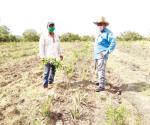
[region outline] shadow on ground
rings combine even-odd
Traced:
[[[96,83],[91,81],[85,80],[81,80],[83,81],[78,81],[68,82],[64,82],[56,83],[56,87],[63,89],[68,89],[68,90],[72,89],[73,90],[77,89],[81,89],[85,91],[93,91],[95,84]]]
[[[124,84],[121,86],[122,90],[123,91],[127,91],[140,92],[144,91],[150,88],[150,84],[149,84],[145,82],[140,82],[138,83],[132,83]]]
[[[67,83],[65,82],[57,83],[57,88],[72,90],[73,91],[77,89],[80,89],[87,92],[95,92],[96,90],[97,87],[98,89],[98,85],[96,85],[96,82],[85,80],[80,81]],[[105,91],[109,92],[113,94],[119,93],[117,94],[121,95],[121,91],[122,91],[121,87],[108,83],[107,82]]]
[[[149,84],[145,82],[141,82],[137,83],[133,83],[123,84],[119,86],[111,84],[107,84],[107,86],[110,86],[105,90],[112,93],[119,93],[117,94],[121,95],[121,93],[127,91],[138,92],[142,92],[148,89],[150,89],[150,84]]]

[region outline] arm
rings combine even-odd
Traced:
[[[44,36],[42,34],[39,41],[39,55],[41,59],[42,57],[42,60],[45,56],[45,49]]]
[[[62,50],[61,49],[60,44],[60,40],[58,36],[58,46],[57,50],[58,48],[58,53],[60,57],[61,60],[63,60]]]
[[[112,33],[109,33],[108,36],[108,40],[110,43],[109,48],[108,46],[107,53],[109,54],[113,51],[116,45],[116,41]]]
[[[100,57],[102,58],[106,55],[111,53],[114,49],[116,45],[116,41],[112,33],[109,33],[107,38],[110,43],[110,44],[106,51],[100,53]]]

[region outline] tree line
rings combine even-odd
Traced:
[[[22,36],[19,36],[11,34],[10,30],[7,26],[3,25],[1,26],[0,27],[0,42],[17,42],[24,41],[28,41],[32,42],[33,41],[38,41],[39,39],[39,33],[35,32],[37,31],[33,29],[28,29],[23,32]]]
[[[39,41],[40,35],[37,31],[33,29],[29,29],[25,30],[21,36],[19,36],[11,34],[10,30],[7,26],[3,25],[1,26],[0,27],[0,42],[17,42],[26,41],[30,42]],[[82,35],[82,36],[77,34],[71,33],[67,32],[69,33],[65,33],[60,36],[60,40],[63,42],[67,42],[82,41],[94,41],[95,37],[93,36],[86,35]],[[137,32],[129,31],[125,31],[127,32],[119,33],[121,34],[117,36],[116,39],[120,41],[128,41],[145,40],[150,41],[150,35],[146,37],[145,37],[141,35]]]

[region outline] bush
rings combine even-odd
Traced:
[[[10,34],[10,30],[7,26],[3,25],[1,26],[0,27],[0,34],[6,34],[6,35]]]
[[[48,96],[48,97],[45,101],[44,99],[44,103],[43,103],[41,108],[41,112],[44,117],[49,116],[50,116],[50,112],[51,113],[53,109],[54,97],[52,96]]]
[[[0,42],[4,42],[9,41],[9,33],[10,35],[9,28],[7,26],[3,25],[4,26],[0,26]]]
[[[122,33],[117,37],[118,40],[123,41],[130,41],[143,40],[144,37],[138,33],[136,32],[127,31]]]
[[[95,39],[95,37],[93,36],[85,35],[81,37],[81,41],[94,41]]]
[[[127,111],[127,109],[122,105],[121,105],[118,107],[114,107],[110,105],[110,107],[109,105],[106,111],[106,125],[126,125]]]
[[[145,40],[150,41],[150,33],[145,39]]]
[[[60,40],[63,42],[67,42],[80,41],[80,36],[78,34],[68,33],[63,33],[65,34],[61,35]]]
[[[0,42],[4,42],[9,41],[9,35],[7,34],[0,34]]]
[[[32,42],[37,41],[39,41],[39,34],[33,29],[27,29],[23,34],[23,40],[26,41]]]
[[[22,40],[21,36],[16,36],[11,34],[10,36],[9,34],[9,41],[12,42],[20,42]]]
[[[85,35],[81,36],[77,34],[69,33],[65,33],[61,35],[60,40],[63,42],[69,42],[82,41],[94,41],[95,37],[93,36]]]
[[[4,25],[2,26],[0,26],[0,42],[16,42],[21,41],[21,37],[20,36],[16,36],[12,34],[10,34],[10,31],[8,27]]]

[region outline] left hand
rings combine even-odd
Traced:
[[[108,54],[108,51],[103,51],[105,52],[102,52],[104,56]]]
[[[100,53],[100,58],[104,58],[104,54],[102,53]]]
[[[60,56],[60,60],[62,61],[63,60],[63,56],[61,54]]]
[[[104,51],[100,53],[100,58],[104,58],[104,56],[108,54],[108,51]]]

